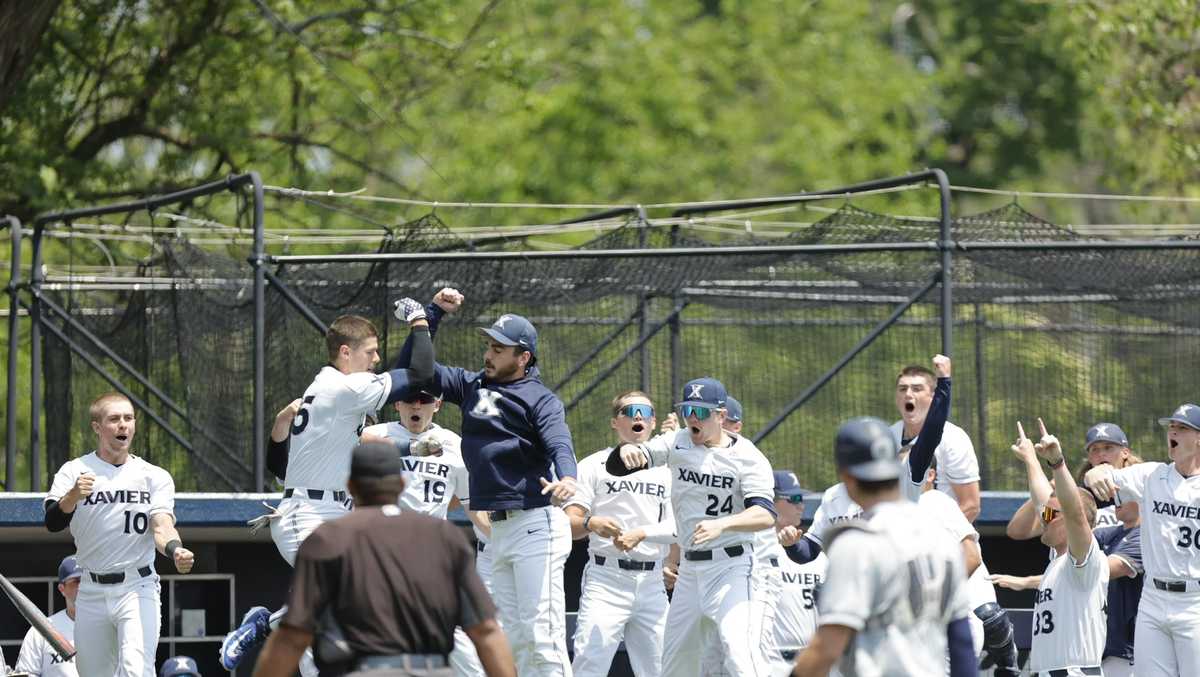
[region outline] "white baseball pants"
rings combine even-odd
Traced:
[[[1200,675],[1200,592],[1169,592],[1155,589],[1151,580],[1146,580],[1141,597],[1135,626],[1135,674],[1139,677],[1179,677]]]
[[[322,523],[348,514],[349,510],[345,504],[331,500],[315,500],[305,497],[294,496],[281,500],[277,510],[282,516],[271,521],[271,536],[280,553],[290,566],[294,567],[296,554],[303,540]]]
[[[508,519],[493,522],[489,551],[494,549],[492,579],[493,593],[505,631],[511,644],[518,672],[523,677],[572,677],[572,670],[566,645],[565,598],[563,582],[564,566],[571,549],[570,523],[565,513],[556,506],[526,510],[508,511]]]
[[[774,628],[774,622],[782,589],[781,570],[765,562],[755,560],[755,584],[754,591],[757,602],[761,605],[762,621],[762,653],[772,665],[783,662],[780,656]],[[704,677],[733,677],[726,666],[723,648],[716,635],[716,626],[712,626],[705,637],[705,648],[700,674]]]
[[[749,553],[730,558],[718,549],[713,560],[705,561],[682,560],[668,615],[664,642],[663,677],[692,677],[700,673],[706,638],[715,637],[720,646],[724,668],[729,674],[741,677],[767,677],[770,671],[767,657],[763,651],[763,622],[766,611],[758,592],[752,557]]]
[[[639,677],[657,677],[661,670],[664,631],[669,605],[662,579],[661,563],[657,563],[654,570],[645,571],[620,569],[615,558],[606,558],[605,566],[597,564],[594,558],[590,558],[584,570],[579,609],[574,637],[574,660],[572,666],[575,677],[607,677],[620,642],[623,638],[633,673]]]
[[[76,668],[82,677],[155,677],[156,652],[161,629],[159,576],[155,573],[143,578],[135,569],[125,572],[125,582],[111,585],[93,582],[85,571],[77,599],[75,626]]]

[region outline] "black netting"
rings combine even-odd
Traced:
[[[568,418],[580,456],[610,443],[609,400],[622,389],[645,388],[664,413],[680,383],[700,375],[716,375],[743,403],[751,436],[940,270],[939,251],[780,253],[774,245],[934,242],[940,237],[937,219],[890,216],[847,205],[812,225],[775,240],[752,235],[713,241],[681,225],[663,227],[634,219],[579,246],[581,250],[663,250],[659,254],[550,259],[520,257],[441,261],[280,265],[270,269],[325,323],[344,313],[364,314],[380,327],[385,362],[397,352],[407,331],[390,315],[391,301],[404,295],[426,299],[441,286],[457,286],[469,299],[462,314],[446,319],[437,341],[439,361],[471,368],[479,366],[483,344],[475,330],[503,312],[526,314],[539,328],[542,376],[569,406]],[[1090,422],[1119,421],[1145,456],[1163,457],[1156,417],[1195,396],[1189,373],[1200,357],[1199,254],[1192,249],[1036,251],[968,248],[954,253],[955,389],[952,417],[975,439],[988,489],[1019,488],[1024,482],[1008,455],[1015,420],[1041,416],[1076,445]],[[253,280],[245,249],[201,247],[181,239],[162,239],[159,258],[146,270],[173,283],[132,291],[47,292],[175,401],[183,414],[170,414],[144,386],[135,387],[193,447],[189,453],[142,414],[138,448],[173,470],[180,490],[252,490]],[[829,442],[840,420],[870,413],[894,420],[893,375],[906,363],[926,364],[942,344],[936,287],[760,445],[777,466],[794,468],[812,489],[834,482]],[[266,420],[304,389],[326,360],[322,336],[270,285],[266,297]],[[85,407],[107,385],[50,334],[45,340],[48,471],[90,444]],[[1073,241],[1081,238],[1014,205],[954,220],[953,238],[961,242]],[[526,246],[519,240],[459,238],[434,214],[382,231],[376,252],[517,251]],[[756,246],[754,254],[673,256],[670,249]],[[449,405],[438,421],[457,428],[459,413]]]

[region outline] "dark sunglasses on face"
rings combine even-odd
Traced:
[[[1042,511],[1041,518],[1044,524],[1048,524],[1062,512],[1049,506],[1045,506]]]
[[[648,419],[654,417],[654,411],[651,405],[637,403],[626,405],[619,410],[619,414],[630,418],[634,418],[640,414],[644,419]]]
[[[438,399],[427,393],[422,393],[414,397],[403,400],[406,404],[420,404],[425,405],[433,403]]]
[[[699,421],[707,420],[712,414],[714,410],[712,408],[695,405],[683,405],[679,407],[679,414],[681,418],[686,419],[693,416]]]
[[[784,495],[776,495],[776,500],[783,500],[791,504],[797,505],[803,503],[804,499],[803,495],[797,494],[799,495],[782,496]]]

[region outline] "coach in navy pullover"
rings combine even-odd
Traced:
[[[505,314],[489,328],[480,330],[489,341],[530,353],[525,371],[507,376],[487,377],[485,370],[471,371],[434,362],[434,387],[444,399],[460,406],[463,416],[461,454],[469,473],[470,509],[490,511],[537,508],[551,505],[551,496],[543,495],[541,479],[551,481],[576,477],[576,462],[571,435],[565,421],[565,411],[560,399],[540,381],[536,365],[536,331],[529,321],[519,315]],[[445,310],[435,302],[425,308],[431,335],[435,335]],[[404,347],[400,363],[409,352],[410,337]]]

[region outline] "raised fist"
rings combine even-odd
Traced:
[[[460,309],[465,297],[454,288],[446,287],[439,291],[433,298],[433,302],[441,308],[447,313],[455,313]]]
[[[426,319],[424,307],[417,301],[411,298],[406,297],[399,300],[394,303],[395,307],[394,314],[397,319],[409,323]]]
[[[644,453],[638,445],[627,444],[623,444],[620,449],[620,456],[623,463],[627,469],[632,470],[644,467],[648,464]]]
[[[951,359],[945,355],[937,354],[932,359],[934,371],[938,378],[949,378],[951,375]]]
[[[86,472],[77,477],[73,489],[77,493],[80,498],[86,497],[92,494],[94,490],[95,475],[89,472]]]
[[[679,422],[676,413],[672,411],[664,418],[659,428],[660,433],[674,432],[679,430]]]

